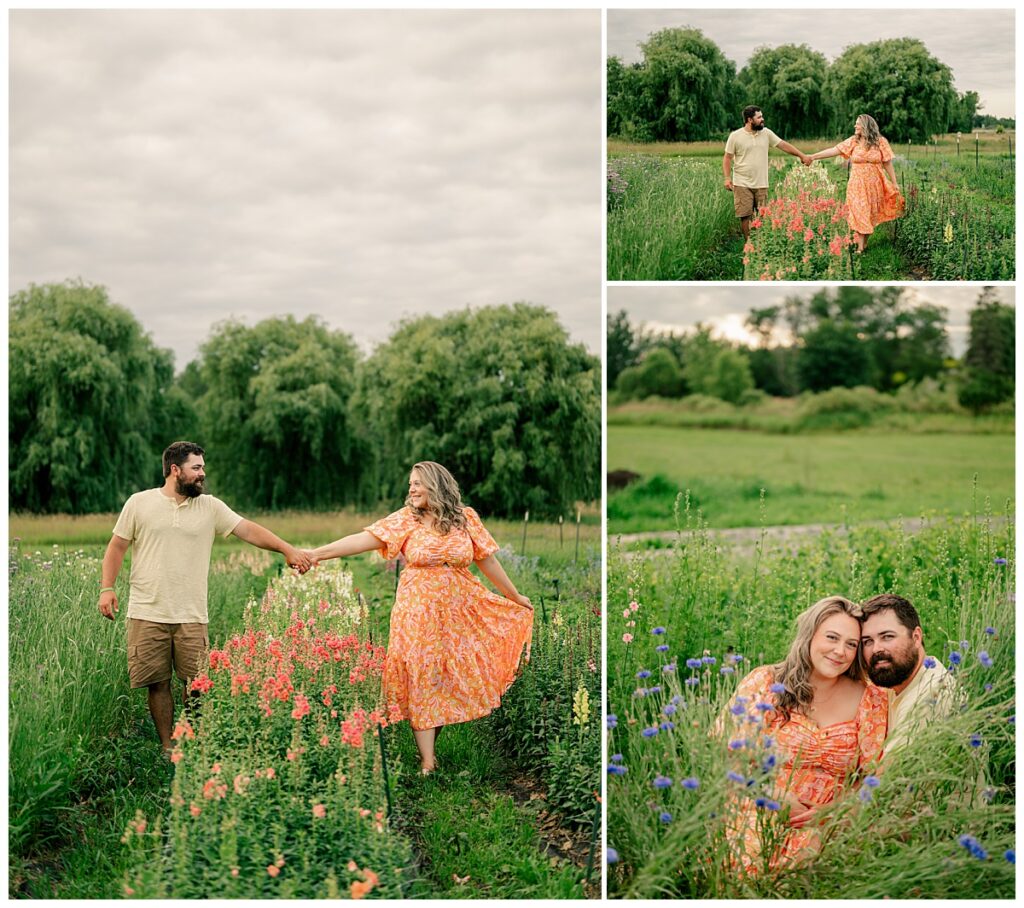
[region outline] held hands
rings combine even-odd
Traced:
[[[802,163],[807,166],[811,166],[815,159],[815,157],[804,154],[800,156]]]
[[[116,593],[112,591],[105,591],[100,594],[99,603],[99,611],[102,616],[110,620],[114,620],[115,615],[119,609]]]

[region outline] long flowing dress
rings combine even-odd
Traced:
[[[877,225],[901,217],[905,209],[905,198],[887,176],[883,165],[893,160],[893,152],[885,137],[880,137],[877,147],[867,147],[854,136],[835,146],[842,157],[850,160],[850,170],[847,188],[848,223],[852,230],[865,235],[872,234]]]
[[[739,684],[726,715],[731,722],[730,745],[738,761],[755,761],[755,775],[774,763],[774,777],[764,797],[783,803],[786,798],[796,798],[804,804],[822,806],[832,802],[847,786],[859,784],[859,777],[876,770],[887,730],[888,699],[885,690],[867,684],[854,718],[822,727],[808,717],[794,712],[787,723],[775,708],[776,696],[770,689],[775,680],[773,666],[762,666],[745,677]],[[754,874],[765,867],[764,849],[767,843],[762,840],[763,820],[778,817],[757,806],[756,796],[746,793],[733,799],[733,810],[726,831],[734,859],[746,873]],[[814,853],[818,836],[813,826],[789,829],[776,827],[767,861],[769,867],[777,868]]]
[[[382,683],[385,703],[397,706],[415,730],[469,721],[486,715],[500,705],[500,700],[515,679],[521,656],[528,661],[532,634],[533,610],[491,592],[470,572],[470,565],[496,552],[498,547],[473,508],[464,507],[467,529],[453,528],[446,536],[421,524],[408,506],[364,528],[382,542],[381,555],[390,560],[404,553],[406,564],[402,572],[390,621],[390,635]]]

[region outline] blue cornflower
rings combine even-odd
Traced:
[[[672,814],[666,811],[660,812],[659,818],[661,822],[666,824],[671,822],[673,818]]]
[[[777,760],[774,754],[769,754],[762,762],[762,768],[765,773],[769,772],[775,767]]]
[[[735,664],[737,664],[742,661],[744,657],[740,654],[731,654],[726,658]]]
[[[869,775],[863,779],[863,785],[868,788],[876,788],[880,785],[880,781],[878,777],[874,775]]]
[[[746,710],[744,706],[738,703],[737,703],[730,707],[730,712],[734,715],[739,716],[744,714]]]
[[[765,701],[760,701],[755,704],[755,708],[761,712],[765,712],[773,710],[774,708],[773,704]]]
[[[765,736],[762,743],[765,749],[771,749],[774,745],[774,739],[770,736]]]
[[[781,694],[785,693],[786,689],[784,684],[779,682],[775,682],[770,685],[769,689],[772,693]]]
[[[735,673],[735,669],[730,666],[723,666],[720,670],[720,675],[730,675]]]
[[[619,862],[619,854],[614,848],[608,847],[606,851],[606,860],[608,864],[613,864]]]
[[[662,689],[660,685],[655,685],[648,689],[648,693],[653,694],[660,693]]]
[[[957,665],[961,664],[962,660],[962,655],[958,650],[953,650],[949,656],[949,660],[952,665]]]
[[[716,659],[712,656],[704,656],[701,660],[702,663],[706,665],[712,665],[716,664]]]
[[[1007,565],[1007,559],[1002,557],[998,557],[993,560],[993,564],[1000,565]]]
[[[728,750],[736,750],[743,749],[747,743],[746,739],[739,738],[729,741],[728,746]]]
[[[657,636],[662,635],[666,633],[666,628],[658,626],[652,629],[650,634]]]
[[[976,748],[980,747],[983,743],[983,737],[979,734],[975,733],[970,735],[969,739],[969,743],[971,747]]]
[[[623,759],[623,754],[619,753],[620,754],[615,754],[610,756],[610,761],[614,763],[621,763]]]
[[[675,662],[666,664],[662,668],[662,672],[667,674],[676,670],[677,666]]]
[[[663,714],[669,716],[673,715],[677,710],[677,708],[674,704],[670,703],[664,706],[662,710]]]
[[[1004,852],[1004,857],[1011,865],[1015,865],[1015,849],[1009,849]]]
[[[734,782],[738,784],[746,784],[746,780],[744,776],[734,771],[730,770],[727,774],[727,779]]]
[[[701,660],[696,658],[690,658],[686,660],[686,666],[693,669],[700,668],[702,664]]]
[[[970,642],[966,640],[961,640],[959,644],[960,648],[966,652],[970,647]]]
[[[671,787],[674,781],[670,778],[659,774],[654,780],[652,784],[655,789],[663,789]]]
[[[872,791],[868,788],[861,788],[858,794],[859,798],[862,803],[869,803],[872,801],[873,797]]]
[[[680,695],[674,695],[671,699],[671,704],[678,704],[685,699]]]
[[[1015,716],[1009,716],[1007,720],[1009,724],[1015,725]]]
[[[613,729],[617,727],[617,716],[613,714],[608,714],[606,718],[606,727],[609,729]]]
[[[670,647],[666,644],[661,644],[656,647],[656,652],[667,652]]]
[[[755,799],[755,806],[759,808],[764,808],[767,803],[767,799],[764,797],[759,797]]]
[[[928,669],[934,668],[937,664],[936,660],[930,656],[926,656],[923,662],[923,666]]]
[[[993,661],[989,655],[984,649],[978,653],[978,659],[985,668],[989,668],[993,666]]]
[[[658,727],[650,727],[642,730],[641,735],[646,738],[650,738],[657,735],[659,731]]]
[[[660,724],[660,729],[664,731],[669,731],[674,729],[675,727],[674,723],[670,721],[665,721]]]
[[[697,790],[700,785],[699,779],[696,777],[689,777],[682,780],[680,784],[684,788],[690,790]]]
[[[617,764],[610,764],[607,768],[608,774],[612,776],[624,776],[627,772],[627,767]]]
[[[643,669],[636,673],[636,677],[639,679],[643,679],[647,678],[651,676],[651,671]]]
[[[992,690],[994,686],[990,683],[986,683],[983,689],[987,692]]]
[[[649,691],[645,688],[639,686],[634,692],[633,697],[646,697]]]
[[[684,683],[688,686],[692,686],[696,685],[700,683],[700,678],[692,677],[685,679]]]
[[[993,636],[996,634],[996,628],[989,626],[984,629],[984,632],[986,635]]]
[[[777,811],[781,809],[781,804],[777,801],[769,799],[766,803],[765,808],[772,811]]]
[[[979,860],[987,860],[988,854],[977,839],[973,836],[966,834],[959,837],[959,844],[966,849],[974,857]]]

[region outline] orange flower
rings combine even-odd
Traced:
[[[312,813],[315,818],[322,818],[326,817],[326,809],[325,805],[319,803],[312,806]]]
[[[270,877],[275,878],[279,875],[280,871],[278,867],[273,864],[271,864],[266,867],[267,872]]]
[[[200,807],[194,803],[191,803],[189,808],[190,812],[193,817],[198,817],[201,813],[201,807]]]

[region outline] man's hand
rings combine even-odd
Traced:
[[[733,185],[732,181],[727,179],[724,184],[726,190],[733,192]]]
[[[99,605],[99,611],[102,616],[108,619],[113,620],[119,609],[116,593],[108,590],[100,594]]]
[[[300,550],[293,547],[289,546],[284,553],[287,564],[301,574],[307,572],[314,564],[306,552]]]
[[[320,559],[315,550],[302,550],[302,553],[310,560],[311,568],[319,567]]]
[[[810,166],[814,162],[812,157],[808,155],[804,154],[801,157],[802,163],[807,166]]]

